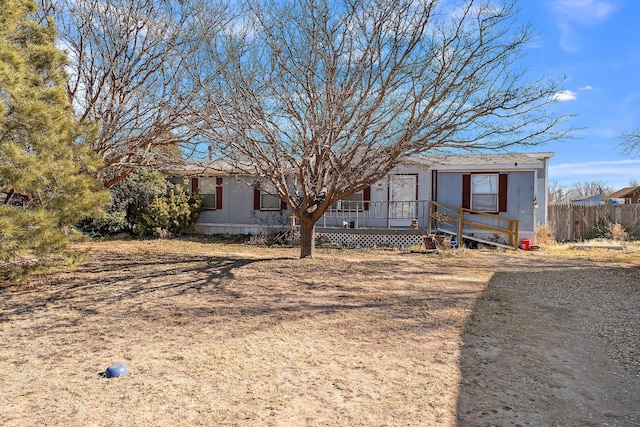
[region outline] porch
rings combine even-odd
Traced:
[[[316,225],[316,233],[319,237],[349,246],[360,246],[364,247],[383,246],[405,247],[422,243],[423,236],[433,234],[447,234],[458,242],[469,241],[510,249],[517,249],[519,240],[519,220],[493,214],[473,211],[459,207],[426,200],[424,201],[373,201],[342,203],[339,209],[329,209]]]
[[[425,200],[423,201],[364,201],[342,202],[339,206],[329,209],[316,225],[316,239],[339,244],[348,247],[407,247],[423,244],[424,236],[437,234],[446,235],[458,242],[470,241],[510,249],[517,249],[520,235],[519,221],[499,215],[477,212],[455,206]],[[277,224],[258,223],[250,224],[222,223],[196,223],[191,232],[204,235],[223,234],[248,234],[255,235],[275,232],[281,235],[283,242],[292,230],[297,230],[298,225],[293,217],[289,223],[284,216],[285,221]]]

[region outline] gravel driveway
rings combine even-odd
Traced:
[[[458,421],[461,426],[489,425],[628,426],[640,425],[640,269],[636,266],[603,261],[592,261],[587,258],[554,260],[548,255],[532,255],[528,257],[505,258],[505,264],[495,275],[477,303],[465,329],[461,360],[463,378],[458,403]]]

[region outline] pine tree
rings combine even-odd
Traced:
[[[82,217],[100,208],[109,198],[92,175],[99,167],[99,160],[87,147],[74,120],[72,107],[66,93],[64,68],[67,56],[55,47],[56,35],[52,20],[39,25],[31,16],[37,8],[32,0],[0,0],[0,264],[28,257],[39,262],[56,258],[67,245],[69,228]]]

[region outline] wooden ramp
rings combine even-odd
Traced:
[[[514,250],[513,246],[484,239],[475,236],[464,234],[463,232],[462,237],[464,239],[469,240],[484,244],[502,248],[507,249]],[[442,233],[457,237],[457,233],[451,230],[436,228],[436,231]]]
[[[489,213],[472,211],[471,209],[431,201],[429,204],[429,231],[436,231],[455,236],[460,240],[465,239],[497,247],[518,250],[518,240],[519,220],[514,219],[495,214]],[[501,243],[473,236],[474,235],[468,234],[468,230],[478,229],[500,234],[507,236],[508,244]],[[494,223],[493,225],[481,222],[481,218]]]

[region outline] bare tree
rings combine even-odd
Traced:
[[[454,8],[449,1],[415,0],[301,0],[290,2],[249,0],[248,12],[225,36],[210,40],[202,65],[211,73],[196,76],[206,96],[198,107],[202,132],[211,138],[216,157],[231,162],[237,169],[269,181],[301,224],[301,257],[313,257],[315,224],[333,203],[381,179],[406,156],[438,149],[461,150],[496,150],[518,145],[533,145],[566,136],[569,130],[563,126],[565,117],[554,115],[543,108],[551,102],[560,82],[542,78],[531,81],[519,63],[523,49],[535,36],[529,26],[517,27],[517,10],[513,2],[498,4],[494,0],[464,1]]]
[[[606,181],[596,180],[592,181],[574,182],[571,187],[563,186],[556,181],[550,182],[549,189],[550,203],[568,203],[572,201],[600,195],[601,196],[606,196],[614,192],[614,188],[608,185]]]
[[[566,188],[556,180],[554,180],[549,182],[548,191],[549,199],[549,203],[552,204],[565,203],[570,201],[569,196],[569,190]]]
[[[640,129],[636,129],[635,131],[627,131],[621,135],[622,143],[621,141],[620,146],[623,150],[623,154],[631,156],[640,155]]]
[[[570,200],[574,200],[593,196],[597,195],[606,196],[614,192],[615,189],[609,185],[608,185],[606,181],[597,180],[593,181],[586,181],[574,183],[572,187],[568,191],[568,196]]]
[[[197,89],[190,85],[185,77],[189,68],[196,66],[196,57],[203,30],[199,25],[206,16],[208,25],[206,32],[222,27],[225,9],[222,4],[211,2],[194,2],[174,0],[41,0],[40,9],[42,16],[52,15],[56,20],[61,39],[58,45],[69,53],[70,63],[68,69],[68,90],[78,121],[94,134],[91,147],[104,159],[105,165],[102,176],[106,186],[110,187],[125,177],[135,168],[141,166],[151,167],[179,160],[185,154],[193,151],[195,136],[191,130],[185,108]]]

